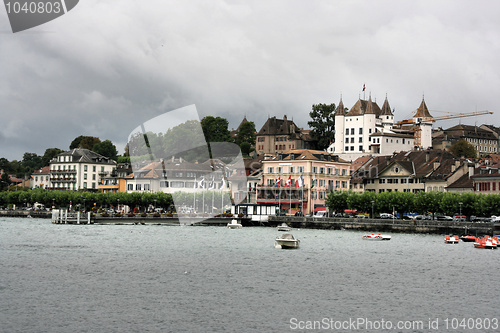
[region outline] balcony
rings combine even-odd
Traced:
[[[49,181],[54,182],[65,182],[76,183],[76,179],[74,178],[59,178],[53,177],[49,179],[51,180]]]
[[[78,172],[75,170],[50,170],[50,173],[53,174],[75,174]]]

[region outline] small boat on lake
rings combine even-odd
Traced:
[[[291,229],[286,223],[282,223],[282,224],[277,226],[277,230],[280,231],[290,231]]]
[[[445,238],[445,243],[448,244],[457,244],[459,243],[459,239],[458,235],[452,235],[454,236],[446,235]]]
[[[242,224],[238,223],[239,222],[235,219],[234,219],[229,223],[227,224],[227,228],[234,229],[238,229],[242,228]]]
[[[279,236],[275,239],[275,246],[276,248],[287,249],[294,249],[298,248],[300,244],[300,240],[296,239],[292,234],[288,233],[284,233],[283,235]]]
[[[474,246],[475,248],[488,249],[497,249],[498,243],[498,237],[490,237],[489,235],[485,235],[485,236],[481,238],[477,238],[475,244],[474,242]]]
[[[391,236],[390,235],[374,234],[366,234],[362,236],[362,239],[367,240],[390,240],[391,238]]]
[[[474,242],[476,241],[476,237],[474,236],[468,235],[464,235],[459,238],[464,242]]]

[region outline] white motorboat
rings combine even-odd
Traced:
[[[366,234],[362,236],[362,239],[367,240],[390,240],[391,238],[391,236],[390,235],[374,234]]]
[[[242,224],[238,223],[239,222],[235,219],[234,219],[229,223],[227,224],[227,228],[234,229],[238,229],[242,228]]]
[[[280,231],[290,231],[291,229],[286,223],[282,223],[282,224],[277,226],[277,230]]]
[[[278,236],[275,240],[275,246],[276,248],[287,249],[294,249],[298,248],[300,244],[300,240],[296,239],[292,234],[288,233],[285,233],[280,236]]]

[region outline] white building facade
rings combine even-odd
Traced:
[[[100,177],[112,174],[116,167],[116,162],[109,158],[96,153],[87,149],[74,149],[59,154],[51,161],[49,166],[50,172],[50,185],[45,188],[56,190],[75,190],[98,189],[99,181]]]
[[[335,141],[326,151],[337,155],[344,160],[353,161],[362,156],[376,156],[387,155],[399,152],[412,150],[417,146],[426,149],[433,146],[431,133],[432,125],[431,117],[423,100],[416,115],[410,122],[412,128],[405,128],[401,126],[395,126],[394,116],[386,97],[381,109],[369,96],[368,100],[359,99],[353,107],[347,112],[341,99],[335,114]]]

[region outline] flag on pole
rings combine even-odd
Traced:
[[[220,189],[220,190],[224,190],[226,187],[225,179],[223,176],[222,181],[222,183]]]
[[[295,187],[303,187],[304,183],[302,175],[300,175],[300,176],[295,182]]]
[[[363,84],[363,93],[365,90],[365,84]]]
[[[201,177],[203,178],[199,181],[198,186],[198,187],[203,189],[204,187],[204,177]]]
[[[316,179],[314,174],[313,176],[313,181],[312,179],[311,189],[315,187],[316,183]]]
[[[192,188],[196,189],[197,187],[197,185],[196,176],[194,182],[194,187]]]
[[[209,183],[209,190],[211,190],[215,189],[215,180],[213,175],[212,178],[212,179]]]
[[[280,187],[281,185],[281,179],[279,175],[277,182],[276,180],[275,188],[276,187]]]
[[[285,187],[290,187],[291,185],[291,175],[290,175],[287,180],[285,184]]]

